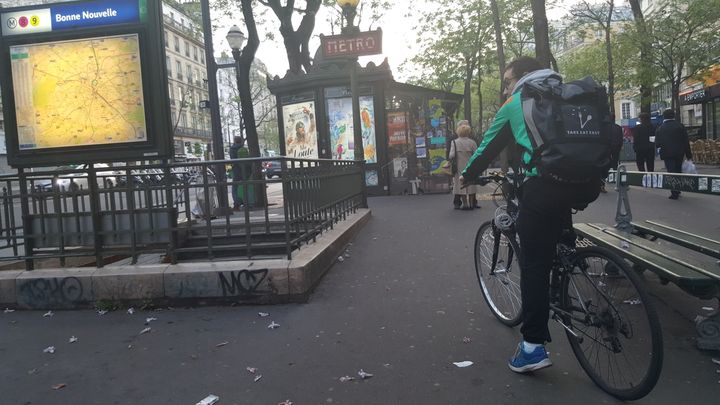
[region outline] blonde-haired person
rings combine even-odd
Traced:
[[[471,134],[471,128],[467,120],[460,120],[456,128],[456,133],[459,137],[452,141],[450,146],[449,159],[456,159],[456,168],[464,168],[468,163],[472,154],[477,150],[477,145],[475,141],[469,137]],[[476,186],[472,185],[462,188],[462,184],[460,180],[461,170],[458,170],[453,179],[453,194],[460,197],[463,210],[471,210],[476,207]]]

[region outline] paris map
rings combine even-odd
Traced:
[[[19,149],[23,150],[147,141],[145,110],[143,92],[139,41],[138,34],[126,35],[16,46],[10,47],[14,95],[17,121]]]

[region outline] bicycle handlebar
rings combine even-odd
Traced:
[[[514,177],[518,176],[522,176],[522,174],[517,174],[497,172],[492,172],[488,175],[484,176],[478,176],[472,179],[464,179],[462,188],[465,188],[471,185],[479,185],[484,186],[491,182],[499,183],[510,182]]]

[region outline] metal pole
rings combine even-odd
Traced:
[[[213,158],[215,160],[225,160],[224,151],[224,146],[219,106],[217,79],[217,73],[218,67],[214,58],[214,51],[212,37],[212,25],[211,21],[209,0],[201,0],[203,24],[203,32],[205,48],[208,83],[209,100],[211,117]],[[224,165],[220,164],[216,166],[215,178],[218,184],[217,188],[218,200],[218,214],[223,215],[232,212],[229,206],[226,182],[226,177]]]

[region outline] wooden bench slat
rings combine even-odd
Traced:
[[[643,223],[632,223],[632,225],[643,233],[649,234],[657,237],[677,244],[698,252],[712,256],[716,258],[720,258],[720,242],[709,238],[678,229],[666,224],[651,220],[647,220]]]
[[[602,231],[619,239],[624,240],[630,244],[640,247],[661,257],[663,257],[679,265],[684,266],[692,270],[705,275],[720,282],[720,268],[714,259],[703,260],[698,258],[681,258],[688,253],[680,250],[671,245],[658,246],[655,242],[647,240],[643,237],[634,235],[619,231],[613,228],[609,228],[605,227]]]
[[[677,262],[635,243],[627,242],[630,246],[626,249],[619,246],[620,240],[616,236],[603,231],[607,228],[603,225],[591,224],[583,224],[581,223],[574,226],[577,232],[582,236],[586,237],[591,240],[618,253],[622,256],[640,264],[664,278],[666,278],[677,284],[699,284],[704,285],[715,282],[710,277],[695,270],[682,263]],[[643,239],[640,237],[634,236],[635,239]],[[646,240],[644,242],[652,243]]]

